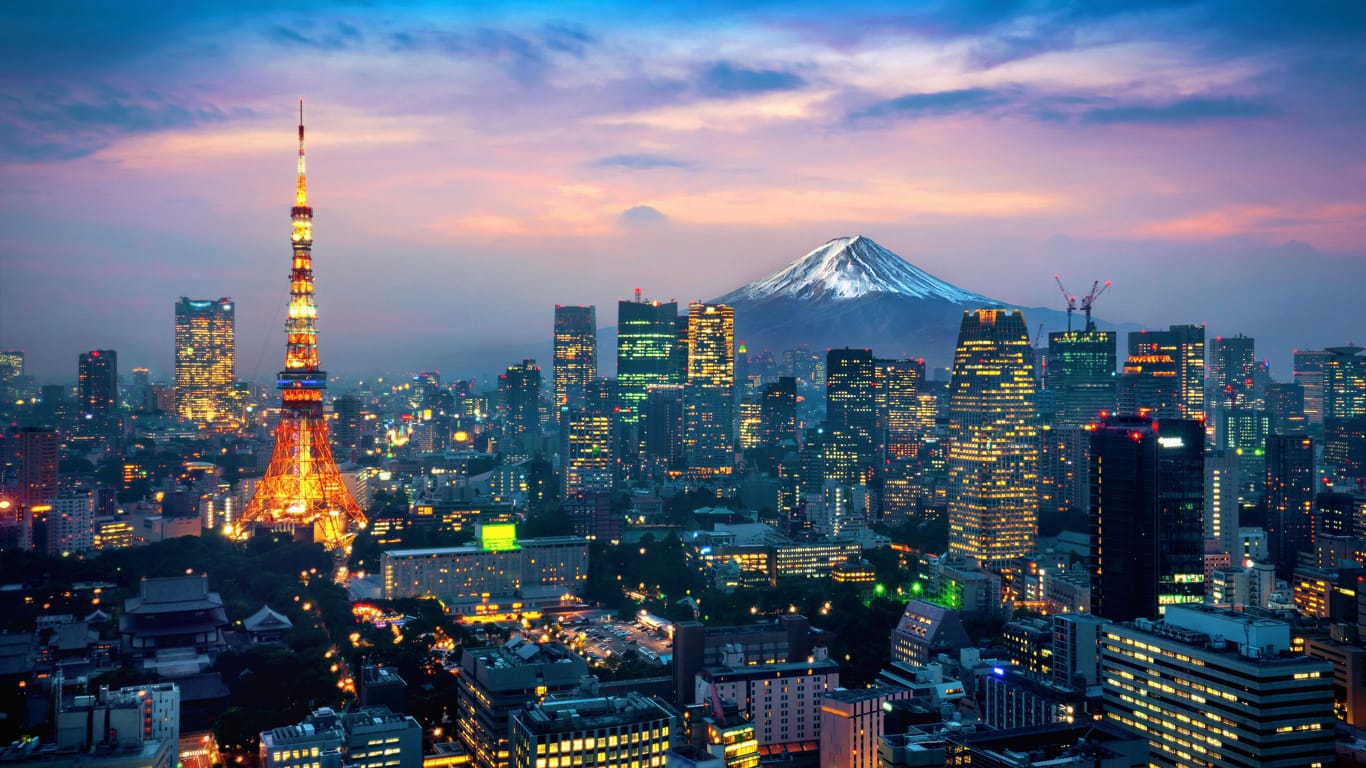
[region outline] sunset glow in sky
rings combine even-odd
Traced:
[[[1095,279],[1114,281],[1096,314],[1151,326],[1206,321],[1212,334],[1252,334],[1279,378],[1288,378],[1289,349],[1366,341],[1366,87],[1366,3],[1192,2],[695,3],[649,9],[613,2],[434,5],[249,2],[6,3],[0,17],[0,348],[22,348],[36,377],[73,380],[79,351],[114,347],[124,371],[139,365],[170,374],[174,300],[231,296],[238,302],[238,376],[263,379],[282,364],[297,98],[306,98],[322,364],[330,371],[355,375],[437,369],[452,376],[489,372],[548,347],[553,304],[596,304],[601,325],[615,322],[615,302],[640,286],[648,298],[708,299],[768,273],[837,235],[866,234],[925,270],[969,290],[1028,307],[1059,304],[1054,272],[1080,293]]]

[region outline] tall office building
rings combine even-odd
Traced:
[[[1169,355],[1175,363],[1178,386],[1177,416],[1184,419],[1201,420],[1205,418],[1205,325],[1171,325],[1167,331],[1145,331],[1137,333],[1129,333],[1129,355]]]
[[[561,453],[562,475],[562,498],[567,499],[577,493],[610,493],[613,487],[614,471],[611,449],[611,424],[609,415],[589,413],[566,407],[567,411],[562,417],[562,446]]]
[[[1312,430],[1322,428],[1324,415],[1324,370],[1331,353],[1321,350],[1297,350],[1293,351],[1293,380],[1303,388],[1304,406],[1304,414]]]
[[[689,474],[695,481],[729,476],[733,469],[735,453],[734,362],[734,309],[728,305],[695,303],[689,306],[687,376],[684,395],[685,415],[685,448]]]
[[[1273,559],[1280,577],[1289,578],[1293,573],[1299,552],[1313,551],[1313,507],[1315,488],[1314,441],[1306,435],[1273,435],[1266,438],[1266,489],[1267,531]]]
[[[991,566],[1025,555],[1032,549],[1037,532],[1039,440],[1035,362],[1023,314],[1019,310],[981,309],[964,313],[956,348],[949,395],[948,515],[950,552]]]
[[[774,447],[785,444],[795,447],[797,438],[796,403],[796,387],[795,378],[788,376],[782,376],[775,381],[764,386],[760,404],[760,417],[762,442],[765,447]]]
[[[826,479],[849,485],[867,483],[875,468],[875,433],[877,425],[877,379],[874,359],[870,349],[832,349],[827,352],[826,405],[825,430],[830,439],[848,447],[836,456],[826,453]]]
[[[197,426],[230,425],[237,420],[232,404],[235,379],[235,307],[230,299],[197,300],[181,297],[175,305],[175,395],[177,418]]]
[[[1238,454],[1231,450],[1215,450],[1205,456],[1205,540],[1217,542],[1217,551],[1228,554],[1232,557],[1240,553],[1238,530],[1240,523],[1240,463]]]
[[[594,306],[566,306],[556,305],[554,316],[553,383],[556,408],[564,406],[584,407],[587,389],[596,381],[598,376],[596,311]]]
[[[1164,620],[1107,625],[1103,630],[1101,670],[1106,720],[1144,735],[1150,744],[1148,765],[1166,768],[1321,768],[1334,764],[1334,688],[1332,663],[1292,652],[1289,624],[1208,605],[1172,606]]]
[[[1068,425],[1046,426],[1041,427],[1040,452],[1040,513],[1060,514],[1075,511],[1085,511],[1089,505],[1089,470],[1090,438],[1089,426]]]
[[[1268,385],[1264,393],[1265,409],[1268,420],[1268,426],[1270,434],[1279,434],[1302,433],[1307,431],[1308,425],[1305,410],[1305,391],[1302,385],[1294,383],[1273,383]]]
[[[672,472],[680,472],[687,466],[684,450],[684,389],[680,384],[650,385],[640,414],[639,425],[641,436],[642,454],[647,473],[655,477],[662,477]]]
[[[1240,335],[1232,337],[1215,336],[1210,355],[1209,388],[1214,400],[1210,403],[1210,407],[1222,407],[1226,405],[1246,405],[1254,390],[1254,373],[1257,367],[1254,339]]]
[[[83,421],[103,423],[116,414],[119,394],[117,368],[117,353],[113,350],[94,350],[80,354],[79,361],[78,382],[79,412]]]
[[[879,360],[879,386],[882,396],[882,411],[880,415],[879,440],[886,458],[907,460],[915,458],[927,434],[933,430],[933,417],[924,406],[923,391],[925,380],[925,367],[923,359],[911,360]]]
[[[638,295],[635,301],[619,301],[618,306],[617,339],[617,370],[618,396],[623,424],[634,425],[639,418],[640,408],[646,398],[648,389],[651,385],[684,383],[677,357],[679,316],[677,302],[641,301]]]
[[[333,411],[335,422],[331,435],[340,457],[348,458],[359,449],[365,426],[365,418],[363,402],[357,396],[344,395],[333,399]]]
[[[1110,620],[1121,621],[1158,615],[1171,605],[1204,600],[1204,482],[1203,427],[1200,422],[1174,419],[1156,422],[1144,417],[1118,416],[1104,420],[1091,434],[1090,574],[1093,612]]]
[[[1366,357],[1359,356],[1366,348],[1352,346],[1330,347],[1324,351],[1329,355],[1323,364],[1323,418],[1325,423],[1331,419],[1348,419],[1366,414]]]
[[[30,506],[44,504],[59,492],[59,474],[60,442],[59,433],[53,429],[33,427],[23,427],[18,430],[16,442],[17,452],[17,501],[21,504]]]
[[[1116,333],[1108,331],[1098,331],[1092,327],[1085,330],[1049,333],[1048,358],[1044,387],[1052,393],[1055,406],[1054,425],[1085,425],[1095,421],[1102,412],[1114,413],[1117,402],[1117,381],[1116,366],[1117,348]]]
[[[1329,419],[1324,426],[1323,473],[1336,478],[1338,481],[1350,484],[1354,483],[1360,478],[1366,478],[1366,413],[1349,419]]]
[[[0,351],[0,401],[11,403],[17,398],[20,380],[24,375],[24,352],[17,350]]]
[[[531,359],[524,359],[521,363],[508,366],[505,374],[500,375],[498,386],[504,409],[504,435],[502,451],[506,459],[530,458],[531,453],[531,442],[539,433],[539,413],[541,374],[540,367]]]
[[[1158,418],[1180,418],[1181,381],[1178,362],[1170,354],[1153,352],[1130,354],[1124,364],[1119,384],[1118,398],[1118,412],[1125,415],[1137,415],[1144,414]]]

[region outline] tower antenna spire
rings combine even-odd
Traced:
[[[305,136],[303,110],[303,98],[299,99],[299,120],[298,131],[299,143],[297,172],[298,176],[296,196],[296,206],[302,207],[307,206],[306,185],[305,151],[304,136]]]

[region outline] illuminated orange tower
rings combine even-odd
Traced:
[[[312,526],[314,539],[334,551],[346,551],[357,530],[367,524],[364,514],[344,483],[331,451],[322,403],[327,374],[319,368],[312,260],[312,211],[306,197],[303,103],[300,99],[299,149],[296,200],[292,212],[292,263],[288,317],[286,322],[287,350],[284,369],[276,382],[281,392],[281,413],[275,436],[275,445],[269,466],[238,524],[237,534],[247,536],[252,527],[261,526],[291,530]]]

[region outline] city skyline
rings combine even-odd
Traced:
[[[1305,11],[1196,3],[1102,10],[860,6],[835,13],[811,6],[704,7],[695,17],[669,7],[641,12],[598,3],[566,11],[525,3],[468,11],[256,5],[162,10],[7,8],[5,70],[13,73],[1,165],[9,178],[0,251],[0,348],[24,348],[31,374],[70,381],[79,352],[106,347],[164,377],[171,371],[176,296],[231,296],[237,304],[240,377],[263,380],[274,369],[283,314],[276,269],[285,247],[279,203],[296,97],[309,99],[320,232],[322,345],[333,370],[361,376],[438,368],[460,375],[494,372],[527,355],[547,362],[554,304],[609,306],[638,287],[659,299],[706,300],[770,272],[833,237],[865,233],[945,281],[1019,306],[1059,307],[1052,278],[1114,280],[1096,316],[1155,328],[1174,323],[1208,323],[1210,336],[1252,335],[1279,379],[1288,379],[1290,350],[1362,342],[1362,330],[1342,325],[1340,310],[1366,278],[1360,193],[1366,156],[1352,137],[1363,102],[1352,73],[1363,69],[1361,9],[1343,3]]]

